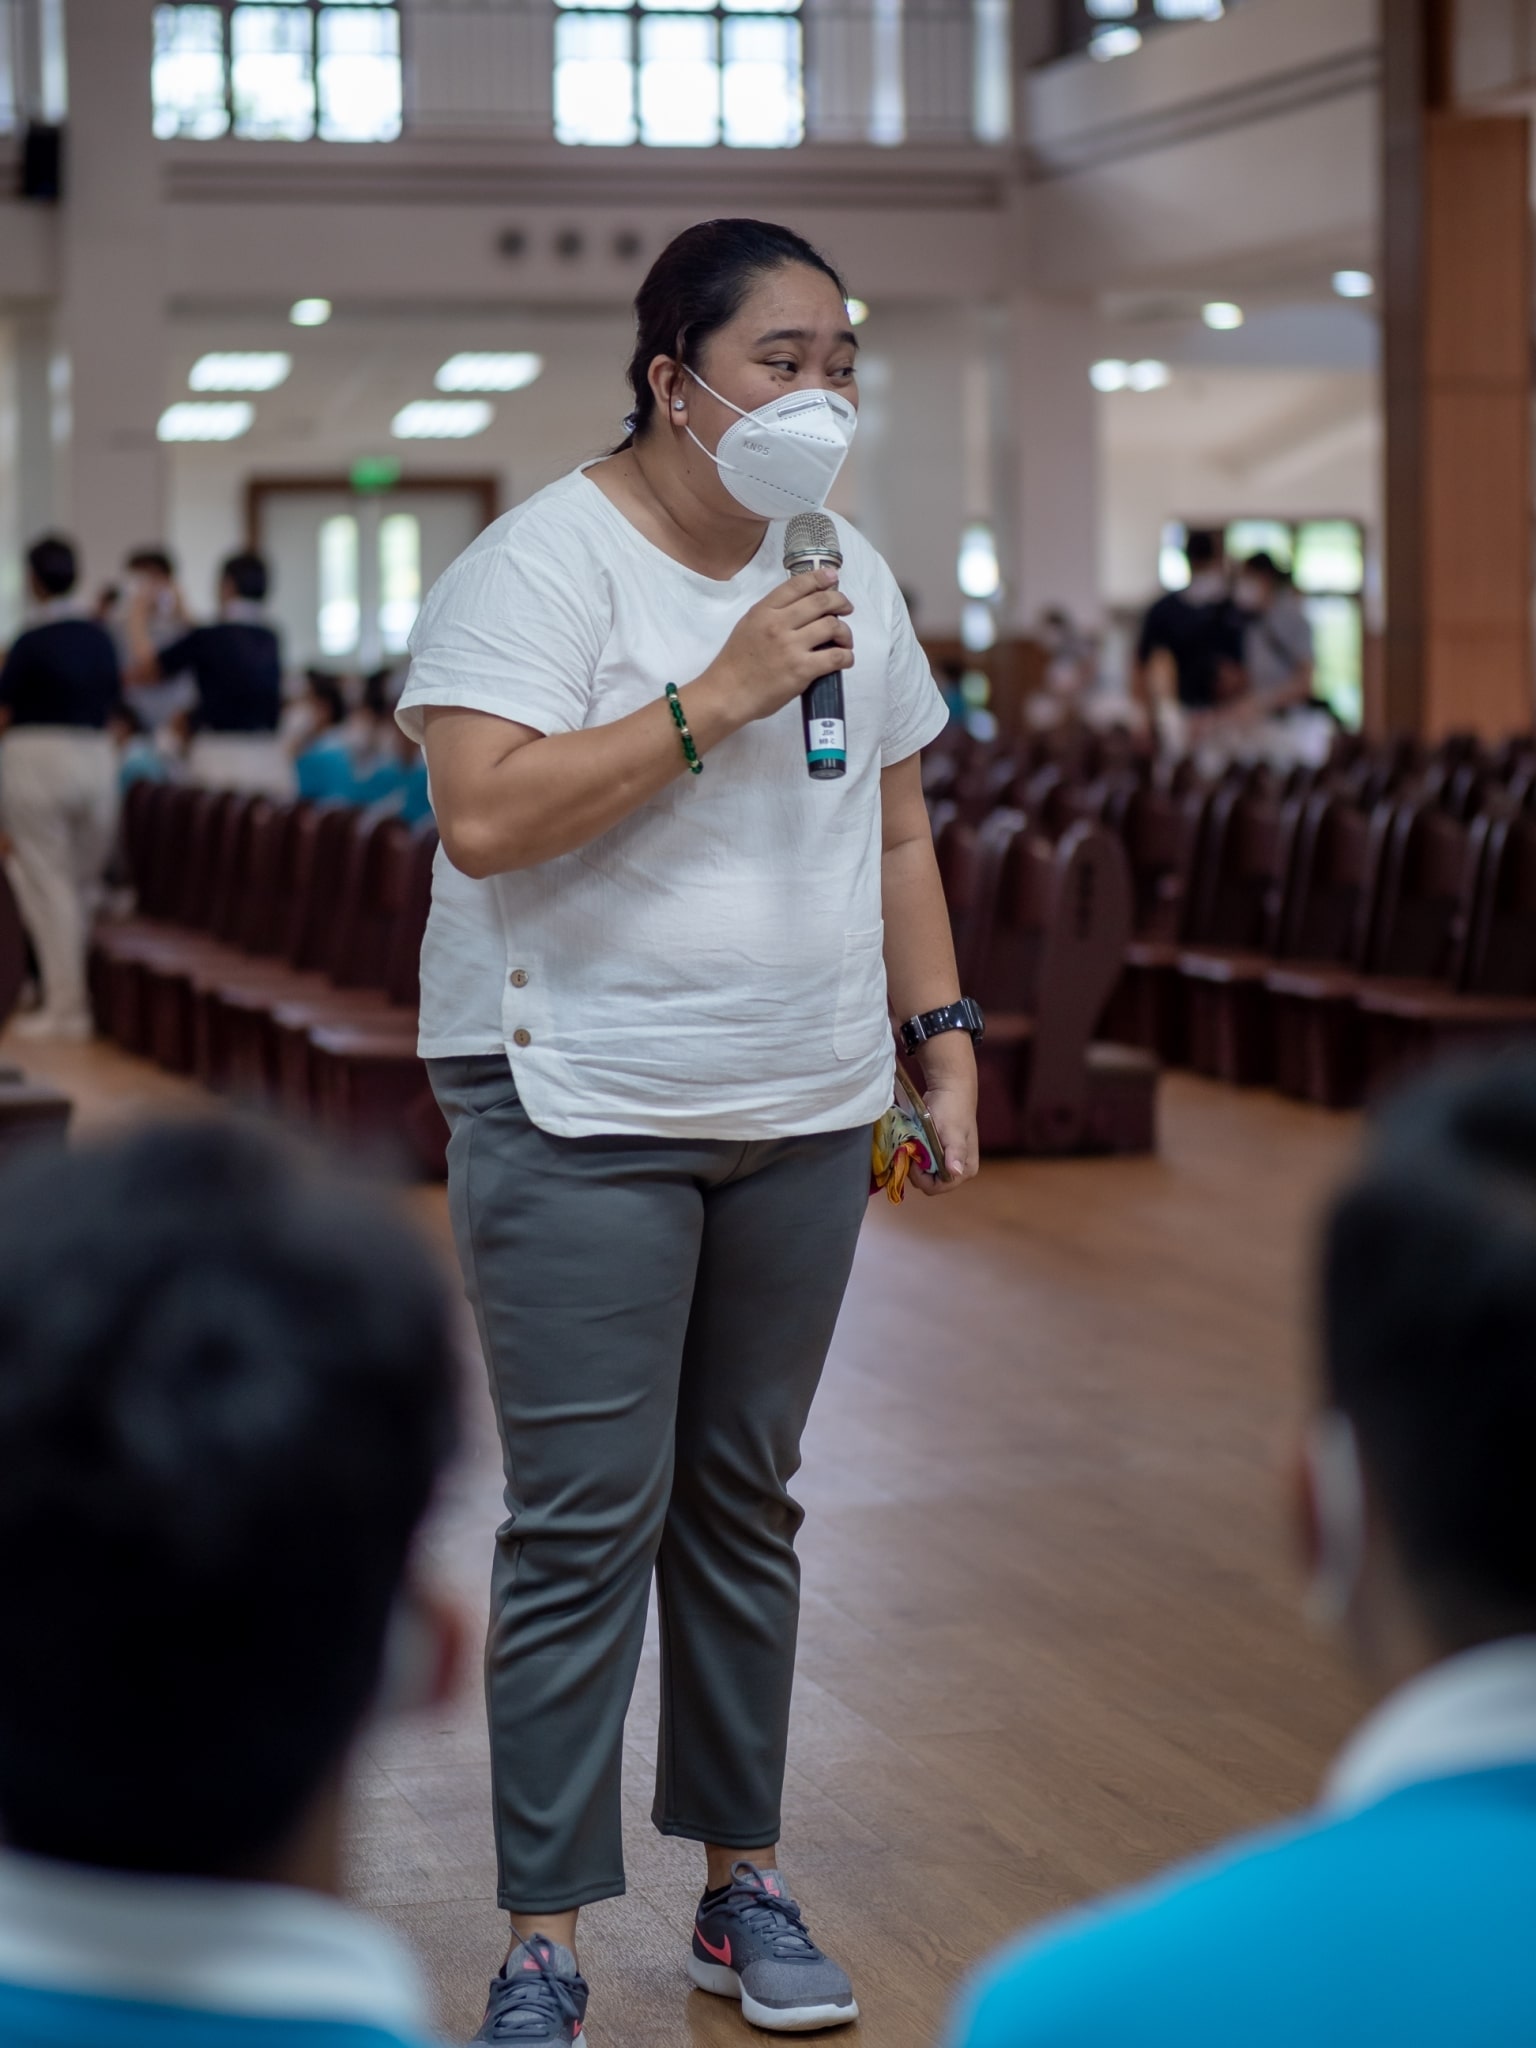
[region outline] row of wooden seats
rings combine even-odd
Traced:
[[[1455,740],[1430,753],[1400,743],[1373,749],[1346,743],[1322,770],[1233,769],[1211,784],[1184,763],[1119,762],[1090,780],[1075,779],[1057,763],[1028,762],[1026,797],[1034,830],[1057,835],[1085,816],[1116,833],[1130,868],[1133,930],[1125,948],[1125,970],[1102,1028],[1105,1036],[1238,1084],[1272,1082],[1300,1098],[1343,1107],[1446,1050],[1495,1044],[1536,1030],[1536,743],[1524,734],[1493,751]],[[964,814],[958,800],[941,794],[931,803],[940,832]],[[987,763],[995,788],[1016,790],[1021,763]]]
[[[1148,1053],[1098,1042],[1095,1033],[1116,984],[1132,922],[1130,874],[1122,847],[1104,826],[1081,820],[1055,840],[1031,830],[1021,812],[998,809],[979,826],[951,816],[936,831],[936,850],[950,912],[962,985],[984,1006],[988,1028],[978,1048],[980,1139],[989,1153],[1146,1153],[1155,1147],[1158,1065]]]
[[[416,828],[339,803],[276,803],[264,797],[141,782],[124,806],[124,855],[139,903],[135,917],[98,926],[91,953],[91,990],[97,1028],[122,1046],[222,1093],[320,1128],[340,1141],[402,1151],[419,1170],[442,1172],[446,1134],[415,1049],[419,950],[428,912],[436,831],[430,821]]]

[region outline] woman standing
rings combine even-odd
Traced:
[[[976,1172],[974,1060],[919,783],[918,753],[946,718],[890,571],[851,528],[838,527],[845,569],[784,579],[782,516],[822,504],[855,424],[855,343],[837,273],[794,233],[756,221],[716,221],[687,230],[658,259],[638,296],[631,435],[616,453],[559,481],[492,526],[441,578],[417,625],[401,723],[425,743],[443,844],[423,960],[421,1048],[450,1124],[450,1207],[502,1427],[509,1515],[498,1536],[487,1666],[501,1901],[514,1935],[478,2040],[569,2044],[579,2033],[588,1993],[573,1955],[578,1908],[622,1891],[621,1738],[656,1573],[663,1689],[654,1823],[705,1845],[707,1883],[693,1933],[691,1976],[773,2030],[832,2025],[857,2016],[848,1976],[816,1947],[775,1866],[798,1608],[797,1507],[787,1490],[853,1258],[868,1189],[871,1125],[892,1101],[889,1001],[903,1020],[928,1012],[922,1062],[951,1180]],[[809,778],[797,698],[815,677],[846,670],[848,774],[836,782]]]

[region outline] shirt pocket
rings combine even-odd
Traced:
[[[839,1059],[850,1060],[867,1057],[875,1046],[879,1030],[884,1028],[883,923],[867,928],[845,932],[836,1009],[833,1024],[833,1050]]]

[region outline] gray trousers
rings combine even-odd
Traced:
[[[804,1514],[787,1492],[851,1267],[869,1182],[868,1128],[749,1143],[625,1137],[555,1138],[530,1122],[503,1057],[432,1060],[431,1082],[450,1124],[449,1196],[456,1243],[483,1344],[502,1436],[508,1516],[497,1533],[486,1666],[501,1907],[521,1913],[565,1910],[624,1891],[620,1796],[623,1727],[640,1656],[653,1569],[661,1624],[662,1688],[654,1822],[662,1832],[747,1850],[777,1842],[800,1597],[794,1540]]]

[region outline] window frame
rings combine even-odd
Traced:
[[[711,0],[711,4],[647,5],[641,0],[628,0],[624,5],[583,4],[583,0],[554,0],[557,51],[559,20],[588,18],[625,21],[629,32],[629,55],[625,60],[630,76],[631,137],[628,141],[602,144],[561,138],[559,131],[558,86],[559,61],[555,66],[554,139],[566,148],[794,149],[803,146],[806,135],[806,1],[767,0],[758,6],[743,0],[732,6],[725,0]],[[800,131],[793,140],[780,143],[734,142],[728,137],[726,112],[727,28],[730,23],[753,20],[792,24],[799,34],[798,80],[801,102]],[[708,60],[715,76],[715,134],[710,142],[649,141],[645,134],[642,94],[644,23],[668,20],[707,21],[714,27],[714,55]]]
[[[320,18],[330,10],[393,15],[396,21],[401,79],[401,135],[405,126],[405,101],[407,10],[400,0],[315,0],[160,0],[160,4],[179,12],[182,6],[197,5],[216,12],[220,16],[223,95],[226,124],[219,141],[267,141],[281,139],[243,136],[237,130],[234,87],[233,14],[243,5],[268,5],[307,15],[310,23],[308,80],[311,110],[311,132],[302,140],[337,146],[358,146],[322,133],[320,73],[321,53]],[[174,141],[193,139],[180,134],[162,139]]]

